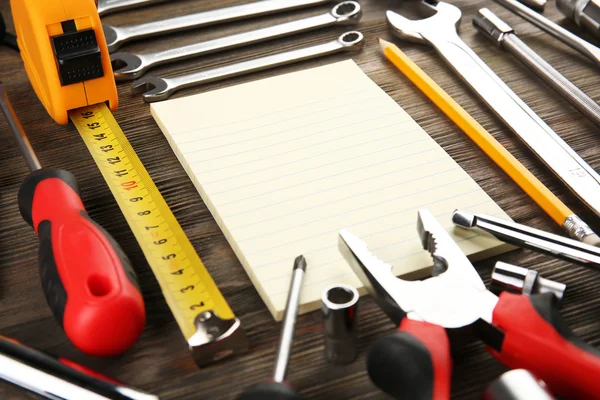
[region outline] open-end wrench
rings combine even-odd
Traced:
[[[392,11],[387,12],[388,22],[395,35],[404,39],[432,45],[456,72],[507,126],[553,171],[556,176],[596,214],[600,216],[600,176],[498,77],[460,38],[456,28],[461,18],[461,11],[457,7],[445,2],[438,2],[435,6],[422,0],[422,4],[438,12],[431,17],[420,20],[409,20]],[[574,237],[579,237],[580,224],[568,219],[563,227]]]
[[[515,0],[493,0],[497,3],[523,18],[549,34],[582,54],[594,62],[600,68],[600,49],[592,44],[580,38],[574,34],[540,14]]]
[[[196,73],[172,78],[163,78],[147,75],[133,82],[133,94],[143,94],[145,102],[155,102],[164,100],[177,91],[181,89],[199,85],[276,67],[345,51],[355,51],[361,49],[363,42],[363,35],[357,31],[351,31],[343,34],[335,40],[324,44],[309,47],[276,54]]]
[[[349,25],[357,23],[361,17],[361,7],[357,1],[345,1],[335,5],[330,12],[319,15],[248,32],[233,35],[190,45],[153,53],[143,54],[136,54],[125,52],[112,53],[111,58],[115,77],[117,81],[140,78],[149,68],[211,53],[222,51],[298,33],[335,25]]]
[[[168,1],[166,0],[98,0],[98,4],[97,8],[100,16],[103,16],[110,13],[122,11],[127,9],[148,6],[158,3]]]
[[[109,51],[114,52],[124,43],[145,38],[202,27],[254,17],[311,6],[328,3],[333,0],[263,0],[257,2],[213,10],[141,24],[116,27],[103,23],[103,28]]]

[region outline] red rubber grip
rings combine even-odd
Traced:
[[[432,400],[450,400],[452,367],[452,361],[449,340],[446,331],[443,327],[425,322],[404,318],[400,325],[399,330],[410,334],[419,340],[428,349],[433,365],[433,395]]]
[[[493,324],[505,332],[500,352],[489,348],[490,352],[509,368],[522,368],[530,371],[546,383],[553,394],[570,399],[600,399],[600,352],[583,342],[572,333],[559,315],[555,296],[551,293],[529,297],[503,292],[493,314]]]
[[[145,307],[135,276],[127,258],[118,245],[105,230],[88,217],[71,174],[57,170],[39,170],[30,175],[23,185],[19,198],[21,211],[26,219],[29,210],[32,225],[40,238],[40,273],[46,296],[55,315],[62,324],[65,332],[74,345],[86,354],[97,356],[111,356],[123,353],[133,345],[142,333],[145,323]],[[27,192],[31,195],[30,210],[26,206]]]

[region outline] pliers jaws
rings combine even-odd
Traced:
[[[367,289],[375,298],[381,307],[395,323],[400,323],[404,317],[437,325],[447,328],[460,328],[468,326],[481,318],[491,323],[491,314],[498,300],[494,294],[486,290],[485,285],[468,259],[440,223],[426,210],[419,210],[417,227],[423,247],[432,254],[433,262],[432,277],[421,281],[408,281],[398,278],[393,274],[391,265],[382,261],[372,254],[365,243],[347,230],[340,230],[339,249]]]

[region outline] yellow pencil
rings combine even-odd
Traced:
[[[588,226],[541,182],[488,132],[405,54],[396,45],[379,38],[380,45],[385,57],[389,60],[435,104],[468,136],[530,197],[560,226],[564,228],[571,236],[588,244],[600,245],[600,238]],[[589,230],[587,235],[583,235],[574,231],[574,226]]]

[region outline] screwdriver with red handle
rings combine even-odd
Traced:
[[[18,195],[18,203],[21,214],[25,221],[32,226],[40,241],[39,260],[40,276],[46,299],[54,315],[73,344],[84,353],[95,356],[113,356],[123,353],[133,345],[142,333],[145,323],[145,307],[135,274],[128,259],[116,241],[99,225],[88,216],[80,197],[77,181],[70,172],[51,168],[42,168],[33,150],[9,100],[4,85],[0,84],[0,107],[31,171],[21,186]]]

